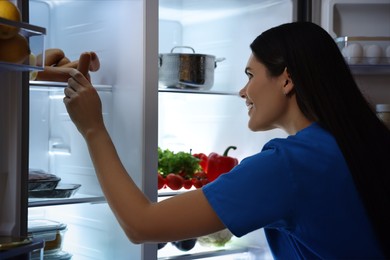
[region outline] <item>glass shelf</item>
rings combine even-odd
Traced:
[[[11,21],[0,17],[0,24],[13,26],[19,28],[20,28],[19,34],[23,35],[24,37],[28,39],[29,43],[30,50],[32,54],[37,55],[44,53],[44,38],[46,34],[46,29],[44,28],[29,24],[28,23]],[[36,71],[43,70],[43,66],[35,66],[35,64],[30,64],[28,59],[26,63],[22,64],[12,63],[0,61],[0,71]]]
[[[28,201],[28,205],[31,209],[32,207],[49,206],[64,205],[71,204],[92,203],[106,203],[106,200],[104,196],[94,196],[82,194],[76,194],[76,195],[70,198],[59,198],[51,199],[43,198],[45,199],[33,198],[29,198]]]
[[[29,82],[30,86],[30,90],[43,91],[55,91],[55,92],[60,90],[63,88],[67,87],[68,84],[65,82],[44,81],[43,81],[31,81]],[[112,90],[112,86],[110,85],[103,85],[93,84],[93,85],[98,91],[102,91],[111,92]]]
[[[204,259],[208,258],[213,259],[253,259],[254,255],[258,259],[272,259],[272,257],[267,249],[259,247],[254,247],[235,245],[235,241],[230,241],[223,247],[208,247],[202,246],[197,243],[194,248],[188,251],[181,251],[177,249],[170,243],[169,243],[161,249],[158,250],[158,260],[174,260],[179,259],[181,260]]]
[[[175,93],[194,94],[201,94],[220,95],[224,95],[239,96],[238,92],[231,92],[217,91],[209,90],[191,89],[187,89],[171,88],[167,88],[159,87],[158,92],[167,93]]]
[[[177,190],[173,190],[169,188],[163,188],[158,190],[158,197],[169,197],[177,195],[183,193],[193,190],[196,190],[196,188],[192,186],[190,189],[180,188],[182,189]]]
[[[43,254],[43,249],[45,244],[43,239],[36,239],[32,238],[31,243],[25,244],[27,245],[18,246],[8,250],[2,251],[0,251],[0,259],[28,259],[25,257],[30,256],[30,254],[34,251],[40,251],[40,256],[44,255]]]

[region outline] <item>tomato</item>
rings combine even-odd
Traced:
[[[173,190],[178,190],[182,188],[183,186],[184,178],[179,175],[172,173],[171,173],[166,176],[166,182],[168,187]]]
[[[202,153],[195,153],[197,154],[193,154],[193,156],[199,159],[199,164],[204,171],[206,171],[208,166],[208,156],[206,154]]]
[[[165,186],[166,182],[164,177],[159,173],[158,174],[158,189],[161,189]]]
[[[198,189],[199,187],[200,189],[203,185],[201,180],[199,179],[192,179],[193,186]]]
[[[186,189],[190,189],[192,186],[193,185],[191,180],[189,179],[185,179],[183,182],[183,187]]]
[[[197,171],[199,172],[194,173],[194,178],[198,179],[202,179],[207,178],[207,176],[206,172],[202,171]]]
[[[202,184],[202,186],[203,186],[209,183],[209,180],[206,178],[201,180]]]

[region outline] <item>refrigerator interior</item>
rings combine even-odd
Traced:
[[[90,74],[92,82],[102,100],[104,120],[124,165],[134,180],[141,188],[145,186],[145,177],[142,173],[146,170],[142,162],[147,148],[144,141],[147,135],[154,135],[153,130],[145,130],[146,121],[144,107],[146,89],[144,84],[145,44],[145,4],[143,0],[121,1],[79,1],[29,0],[30,23],[47,28],[45,48],[61,48],[70,60],[77,60],[82,52],[95,51],[99,57],[101,65],[99,71]],[[63,103],[63,90],[67,83],[31,81],[30,86],[30,127],[29,168],[44,170],[61,178],[59,184],[81,184],[80,190],[69,200],[59,201],[35,199],[29,199],[28,220],[45,219],[62,222],[67,225],[62,250],[72,254],[74,259],[125,259],[129,257],[141,260],[148,245],[137,245],[130,243],[105,201],[94,171],[85,142],[71,121]],[[153,112],[154,108],[152,104],[149,109]]]
[[[240,159],[259,151],[270,138],[285,136],[284,132],[277,130],[259,133],[253,133],[247,127],[248,116],[245,101],[239,97],[238,92],[247,83],[247,77],[244,72],[250,53],[249,44],[263,31],[273,26],[292,21],[293,17],[293,2],[288,0],[270,1],[194,1],[160,0],[159,13],[159,53],[170,53],[172,48],[176,46],[191,46],[197,53],[212,55],[225,58],[223,62],[218,62],[214,75],[214,84],[210,92],[224,92],[228,95],[210,94],[189,94],[164,92],[165,86],[160,85],[159,102],[159,144],[162,148],[166,148],[176,151],[188,151],[209,153],[214,152],[222,153],[230,145],[236,145],[238,149],[230,153]]]
[[[237,146],[237,150],[230,150],[229,155],[240,160],[261,150],[264,144],[272,138],[285,137],[285,133],[280,130],[254,133],[247,128],[248,118],[245,100],[238,96],[238,91],[247,83],[247,77],[244,72],[250,53],[249,45],[261,32],[271,27],[294,20],[294,2],[290,0],[264,1],[247,0],[243,1],[227,0],[210,1],[188,0],[159,0],[159,54],[169,54],[175,46],[189,46],[195,49],[195,53],[212,55],[226,60],[217,63],[214,74],[214,84],[211,90],[205,93],[196,90],[189,93],[175,92],[163,85],[159,85],[158,143],[159,147],[177,152],[181,151],[207,154],[214,152],[222,154],[227,147],[232,145]],[[272,259],[262,229],[260,229],[240,238],[235,237],[222,248],[214,247],[209,248],[203,247],[197,243],[194,248],[187,252],[182,252],[169,243],[157,252],[160,259],[168,259],[173,256],[200,258],[199,254],[206,258],[205,252],[210,252],[209,259]],[[238,247],[243,251],[239,255],[235,254],[211,257],[213,251],[221,252],[225,250],[231,250]],[[191,53],[191,51],[177,48],[172,51],[175,53]],[[159,190],[160,194],[164,194],[165,190]]]

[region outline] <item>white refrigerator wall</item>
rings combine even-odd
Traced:
[[[89,0],[78,1],[30,0],[30,23],[47,28],[46,48],[61,48],[70,60],[77,60],[83,51],[94,51],[98,54],[101,64],[100,70],[91,74],[92,83],[97,86],[103,105],[104,119],[124,165],[138,186],[143,187],[146,175],[141,174],[146,171],[144,155],[150,153],[152,160],[158,144],[151,152],[146,151],[145,139],[149,140],[149,144],[158,139],[146,137],[157,135],[157,126],[150,122],[157,121],[157,114],[154,110],[155,118],[149,121],[145,114],[145,93],[152,93],[145,85],[144,79],[145,50],[145,27],[146,2],[142,0],[93,1]],[[62,183],[77,183],[82,185],[77,194],[98,196],[102,194],[84,141],[70,120],[62,101],[63,88],[55,87],[48,89],[34,85],[31,89],[30,138],[30,167],[46,170],[60,177]],[[68,225],[63,249],[72,254],[74,259],[143,259],[145,246],[135,245],[129,242],[106,203],[96,204],[80,204],[29,208],[29,219],[44,218],[62,222]],[[152,114],[155,105],[150,105],[148,113]],[[151,129],[145,130],[145,125],[150,125]]]
[[[159,144],[161,148],[177,151],[189,151],[206,153],[215,152],[222,153],[229,146],[234,144],[238,149],[229,154],[240,159],[258,152],[270,138],[286,136],[284,132],[278,130],[256,133],[251,132],[247,126],[248,118],[246,105],[244,100],[238,96],[238,91],[247,83],[247,77],[244,72],[251,51],[249,45],[261,32],[271,27],[293,21],[293,1],[289,0],[267,1],[175,1],[161,0],[160,5],[159,16],[159,53],[170,53],[172,48],[176,46],[188,46],[193,47],[196,53],[213,55],[217,58],[226,58],[226,60],[217,63],[215,70],[213,91],[232,92],[237,93],[236,96],[159,93]],[[177,49],[173,52],[189,52],[184,49]]]

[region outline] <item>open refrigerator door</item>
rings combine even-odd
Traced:
[[[379,116],[383,113],[388,113],[388,104],[390,104],[390,93],[389,89],[390,83],[390,0],[356,0],[352,1],[340,0],[323,0],[315,3],[317,4],[313,8],[313,13],[317,14],[315,22],[319,24],[333,36],[349,65],[359,87],[365,96]]]
[[[101,97],[103,108],[103,118],[123,163],[139,187],[153,200],[156,196],[156,179],[149,179],[150,171],[156,172],[154,164],[146,164],[145,155],[152,161],[157,154],[157,117],[157,69],[145,70],[157,55],[157,47],[155,38],[157,27],[157,4],[140,0],[130,1],[80,1],[30,0],[29,5],[29,18],[31,22],[47,29],[46,50],[61,49],[70,61],[77,61],[82,52],[94,51],[100,59],[100,67],[98,71],[90,73],[91,81]],[[107,204],[99,185],[84,141],[71,121],[63,103],[63,91],[67,81],[37,80],[29,81],[29,178],[34,174],[54,175],[57,181],[53,189],[30,188],[28,192],[28,218],[27,225],[29,236],[42,237],[47,241],[44,251],[44,259],[123,259],[130,257],[136,259],[155,259],[157,244],[137,245],[130,243]]]

